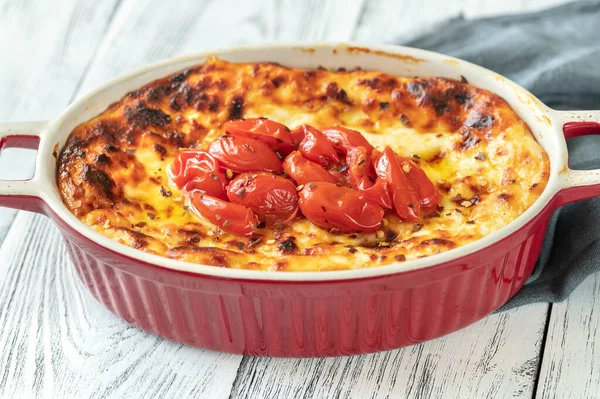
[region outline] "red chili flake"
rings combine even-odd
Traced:
[[[249,249],[254,247],[256,246],[262,242],[264,238],[264,236],[260,235],[255,235],[257,236],[252,236],[249,240],[247,244],[247,248]]]

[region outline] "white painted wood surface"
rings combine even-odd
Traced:
[[[446,20],[462,16],[469,18],[485,17],[499,14],[529,12],[564,3],[564,0],[465,0],[455,1],[433,0],[378,0],[367,2],[358,27],[353,38],[357,41],[392,43],[398,40],[407,40],[429,31],[434,27]]]
[[[0,397],[176,397],[237,398],[340,397],[373,398],[396,397],[426,398],[593,397],[600,381],[599,356],[594,344],[600,337],[600,317],[592,309],[600,299],[600,282],[592,279],[564,304],[554,305],[537,304],[494,315],[460,332],[415,347],[365,356],[330,359],[259,359],[204,351],[172,343],[139,331],[111,314],[93,299],[76,277],[56,229],[43,217],[20,212],[11,227],[14,212],[0,211]],[[312,0],[304,2],[290,0],[216,1],[113,0],[92,2],[37,0],[26,2],[0,0],[0,54],[8,55],[0,67],[0,121],[52,118],[71,100],[112,77],[152,61],[189,52],[246,43],[301,40],[357,40],[365,42],[389,42],[397,37],[408,39],[447,18],[464,13],[467,17],[533,10],[563,1],[524,1],[463,0],[452,2],[429,0]],[[16,156],[11,161],[20,168],[28,167]]]
[[[35,393],[54,398],[123,397],[202,397],[219,399],[228,397],[242,356],[238,356],[194,349],[149,335],[117,318],[96,301],[79,280],[69,261],[59,233],[43,216],[24,213],[18,215],[0,251],[0,273],[3,277],[0,283],[0,348],[0,396],[5,397],[29,397]]]
[[[547,304],[537,304],[520,309],[491,316],[463,330],[443,338],[404,349],[360,356],[313,360],[309,359],[276,359],[244,358],[233,391],[233,398],[328,398],[333,397],[358,398],[497,398],[532,397],[545,322]]]
[[[587,278],[583,284],[575,290],[567,300],[562,303],[553,304],[548,326],[548,329],[539,381],[538,398],[600,398],[600,275],[595,275]]]
[[[8,0],[0,0],[0,122],[52,118],[68,105],[94,53],[104,34],[106,24],[114,10],[115,0],[85,3],[74,0],[25,2]],[[0,157],[0,178],[13,178],[29,174],[33,171],[31,156],[23,157],[27,150],[13,150],[10,157],[6,154]],[[0,243],[4,237],[17,212],[0,207]]]

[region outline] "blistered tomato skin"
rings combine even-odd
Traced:
[[[346,187],[342,187],[329,183],[320,182],[306,184],[299,194],[299,205],[302,212],[310,221],[319,227],[343,233],[362,232],[372,232],[378,230],[384,215],[384,209],[368,200],[357,191]]]
[[[348,165],[348,170],[349,182],[352,188],[359,190],[368,188],[374,185],[377,176],[371,161],[367,148],[361,146],[357,147],[351,147],[346,157],[346,161]]]
[[[383,153],[373,153],[373,160],[376,172],[379,177],[387,181],[389,185],[395,211],[402,220],[413,222],[419,221],[420,215],[420,199],[416,190],[410,183],[406,175],[391,148],[386,147]]]
[[[172,182],[180,189],[187,193],[198,190],[203,191],[207,194],[222,199],[226,199],[226,187],[228,182],[226,177],[215,158],[205,151],[195,150],[189,150],[181,152],[167,170],[168,175]]]
[[[335,126],[322,130],[322,132],[334,146],[336,150],[346,154],[353,148],[358,147],[364,147],[369,155],[370,155],[374,148],[362,134],[355,130],[346,128],[339,126]]]
[[[312,126],[303,125],[297,129],[303,130],[304,136],[303,140],[299,145],[299,150],[304,157],[309,160],[318,163],[322,166],[327,167],[331,165],[336,165],[340,163],[340,159],[334,147],[324,134]]]
[[[441,195],[423,170],[413,161],[407,158],[398,157],[398,161],[403,169],[404,170],[408,170],[407,175],[412,186],[416,188],[420,198],[420,207],[427,212],[431,212],[435,211],[437,206],[441,200]]]
[[[389,192],[389,184],[384,180],[377,176],[367,148],[361,146],[356,147],[351,147],[348,152],[346,159],[348,166],[348,173],[350,186],[355,189],[360,191],[365,197],[386,209],[392,209],[392,199]]]
[[[219,137],[210,144],[208,151],[211,155],[219,161],[223,168],[229,169],[237,173],[255,171],[282,172],[282,167],[281,160],[273,150],[266,143],[248,137],[227,135]]]
[[[291,130],[290,135],[292,139],[292,141],[296,148],[299,146],[299,145],[303,140],[305,136],[305,132],[303,128],[301,127]]]
[[[204,194],[200,192],[192,192],[188,198],[188,205],[190,210],[198,216],[205,219],[211,223],[232,234],[247,236],[251,235],[255,230],[258,223],[257,218],[250,208],[237,204],[227,202]]]
[[[322,182],[337,183],[338,179],[328,172],[327,170],[317,163],[310,161],[303,157],[299,151],[294,151],[287,156],[283,163],[283,169],[287,176],[296,182],[297,185],[302,185],[311,182]]]
[[[258,216],[259,220],[265,222],[267,227],[272,227],[284,224],[295,218],[298,212],[298,197],[296,186],[289,180],[284,177],[265,172],[255,173],[250,172],[239,175],[231,182],[228,188],[227,195],[230,201],[234,203],[243,205],[249,208]]]
[[[390,190],[388,182],[378,177],[374,185],[368,188],[364,188],[359,191],[366,197],[366,198],[384,208],[385,209],[392,209],[393,205],[392,198],[390,194]]]
[[[265,143],[272,149],[284,156],[288,154],[298,147],[294,143],[290,134],[290,130],[283,124],[262,118],[250,118],[242,120],[236,120],[225,122],[223,127],[226,132],[235,136],[242,136],[256,139]]]

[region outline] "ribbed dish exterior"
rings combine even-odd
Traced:
[[[369,279],[314,283],[306,282],[284,284],[276,281],[258,281],[223,279],[175,271],[141,263],[137,265],[133,259],[122,261],[113,251],[101,256],[94,256],[89,253],[103,252],[80,236],[79,243],[66,239],[67,247],[79,276],[95,297],[114,313],[145,331],[185,344],[218,351],[261,356],[315,357],[359,354],[398,348],[432,339],[460,329],[478,320],[497,309],[516,293],[530,275],[541,246],[544,228],[527,235],[515,246],[494,252],[499,256],[490,257],[491,251],[470,258],[416,272],[402,273]],[[486,259],[483,264],[477,259]]]

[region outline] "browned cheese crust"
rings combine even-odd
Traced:
[[[545,188],[549,174],[548,158],[525,124],[501,97],[461,81],[443,78],[404,78],[373,71],[354,70],[350,71],[302,70],[269,63],[235,64],[213,58],[204,64],[151,83],[125,96],[97,117],[74,128],[61,154],[58,165],[58,183],[65,205],[85,224],[114,240],[142,251],[191,262],[233,268],[294,271],[334,270],[373,267],[426,256],[455,248],[486,236],[509,223],[531,206]],[[359,130],[377,147],[390,146],[400,155],[413,157],[444,196],[437,212],[427,215],[418,223],[402,223],[392,214],[386,215],[381,232],[366,234],[334,234],[319,228],[302,218],[277,231],[262,228],[255,237],[240,237],[221,231],[210,223],[197,219],[186,210],[181,192],[170,184],[165,170],[182,148],[207,148],[208,143],[223,133],[222,124],[231,119],[260,116],[275,120],[292,128],[303,123],[323,128],[336,124]]]

